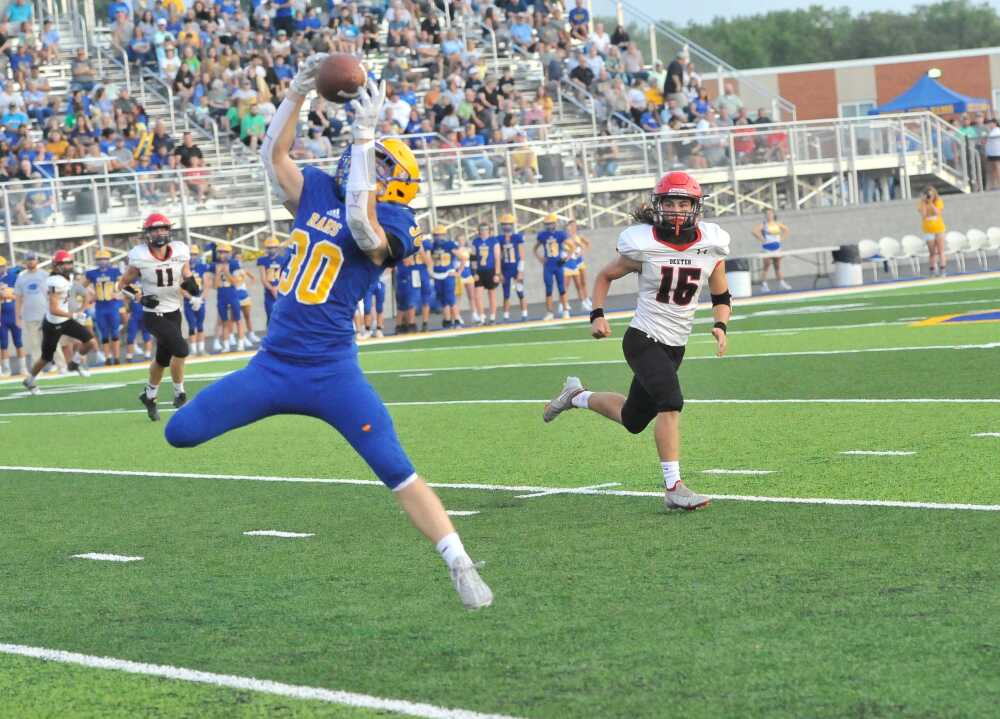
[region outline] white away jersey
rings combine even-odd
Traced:
[[[70,312],[70,291],[72,287],[71,281],[59,274],[51,274],[46,281],[46,288],[48,296],[54,294],[58,296],[58,305],[59,309],[65,312]],[[46,304],[46,312],[45,319],[51,324],[61,324],[67,321],[70,317],[53,315],[48,310],[48,304]]]
[[[688,245],[673,246],[659,239],[650,225],[636,225],[626,228],[619,237],[617,248],[621,255],[641,263],[636,311],[630,325],[643,332],[660,343],[670,346],[685,346],[691,331],[698,297],[703,286],[718,263],[729,253],[730,235],[715,223],[699,222],[696,240]]]
[[[182,241],[172,241],[167,245],[165,258],[161,260],[154,257],[146,244],[139,245],[131,249],[127,258],[127,264],[138,269],[140,273],[140,289],[144,297],[156,296],[160,303],[153,309],[143,308],[147,312],[166,313],[181,309],[182,302],[180,284],[183,280],[182,270],[190,258],[189,247]]]

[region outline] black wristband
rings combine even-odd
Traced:
[[[723,322],[719,321],[714,323],[713,328],[717,328],[722,330],[726,335],[727,333],[727,324]]]
[[[591,311],[590,316],[590,320],[592,323],[595,319],[600,318],[605,316],[604,309],[602,308],[596,308]]]

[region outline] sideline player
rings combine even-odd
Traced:
[[[239,261],[232,256],[232,246],[227,243],[219,243],[214,250],[213,285],[216,289],[218,334],[221,341],[220,351],[244,351],[246,347],[243,326],[241,320],[242,313],[238,295],[238,276],[242,271]],[[233,336],[239,336],[235,348],[232,343]]]
[[[206,276],[212,277],[211,268],[200,259],[201,252],[199,246],[192,243],[189,247],[190,260],[189,266],[200,291],[201,301],[194,302],[191,294],[182,289],[184,300],[183,306],[184,316],[188,327],[189,349],[197,355],[207,355],[204,334],[204,328],[207,310],[203,300],[206,288],[205,281]],[[194,307],[195,303],[199,305],[197,311]]]
[[[260,339],[253,330],[252,317],[252,309],[253,301],[248,286],[253,284],[257,281],[252,274],[242,270],[242,256],[238,255],[235,259],[240,263],[241,269],[239,273],[233,276],[237,290],[237,297],[240,307],[243,327],[247,345],[259,344]]]
[[[25,351],[22,340],[22,330],[16,319],[16,300],[15,285],[19,267],[9,268],[5,257],[0,256],[0,376],[12,374],[8,349],[12,340],[19,363],[21,373],[27,370],[26,364]]]
[[[414,285],[414,280],[419,281],[419,273],[414,265],[414,260],[412,256],[407,256],[394,266],[396,301],[395,335],[416,332],[416,307],[420,299],[420,289]]]
[[[415,300],[420,308],[421,325],[420,332],[429,332],[431,305],[435,298],[434,293],[434,287],[431,280],[431,274],[432,260],[430,243],[422,243],[417,253],[414,257],[415,268],[417,272],[414,278],[419,285],[419,291],[415,293]]]
[[[458,324],[457,320],[458,312],[456,304],[456,266],[455,254],[458,249],[458,244],[448,238],[447,231],[444,226],[438,225],[433,230],[430,248],[432,260],[432,273],[436,298],[441,308],[443,329],[449,329]]]
[[[564,318],[569,318],[569,309],[568,300],[565,288],[564,267],[566,259],[563,244],[567,238],[567,233],[557,227],[558,219],[556,215],[550,214],[544,218],[544,229],[538,233],[534,252],[539,262],[543,264],[543,279],[545,291],[546,313],[543,320],[552,320],[554,316],[552,294],[554,287],[558,289],[560,300],[560,312]]]
[[[364,295],[363,306],[365,329],[363,334],[365,338],[369,337],[384,338],[384,318],[385,284],[381,276],[372,284]]]
[[[111,252],[107,249],[101,249],[94,254],[98,266],[85,272],[84,277],[87,285],[92,288],[95,297],[94,324],[99,340],[103,345],[106,366],[120,364],[120,334],[122,301],[117,290],[117,282],[121,275],[121,270],[111,265]]]
[[[282,253],[280,243],[277,238],[271,237],[264,241],[265,253],[256,260],[261,284],[264,290],[264,306],[267,322],[269,324],[274,305],[278,297],[278,286],[282,269],[287,258]]]
[[[352,317],[357,303],[386,267],[417,251],[421,234],[410,205],[419,190],[420,167],[410,148],[398,139],[375,140],[375,129],[386,92],[370,81],[354,102],[353,143],[341,159],[334,178],[315,167],[299,167],[289,158],[301,106],[315,85],[315,75],[326,54],[309,57],[293,81],[269,127],[260,155],[286,208],[295,215],[290,258],[279,288],[280,294],[263,347],[246,366],[203,390],[171,419],[166,428],[166,440],[176,447],[194,447],[229,431],[275,414],[295,414],[321,418],[342,434],[392,492],[415,526],[434,544],[447,565],[453,583],[465,608],[476,609],[492,604],[491,589],[480,578],[438,496],[416,472],[397,438],[389,412],[359,367]]]
[[[565,227],[572,251],[568,252],[569,257],[565,266],[565,276],[571,278],[576,289],[582,311],[589,312],[592,308],[591,300],[589,300],[585,272],[586,268],[584,256],[584,252],[590,249],[590,242],[583,236],[579,234],[576,220],[570,220]]]
[[[519,299],[522,321],[527,320],[528,314],[528,307],[524,291],[524,264],[523,253],[524,241],[523,234],[515,232],[515,225],[516,219],[513,214],[504,214],[499,217],[500,233],[497,239],[500,247],[503,297],[503,317],[505,321],[510,321],[511,289],[512,282]]]
[[[710,289],[715,322],[712,333],[717,343],[717,356],[723,356],[727,346],[727,324],[732,311],[723,259],[729,251],[730,236],[716,224],[701,221],[703,195],[699,184],[687,173],[676,171],[666,174],[656,185],[649,203],[634,211],[635,224],[622,231],[618,241],[618,257],[601,270],[595,283],[590,331],[597,340],[612,335],[602,308],[612,282],[634,272],[640,276],[637,308],[623,339],[624,356],[634,374],[628,397],[616,393],[587,391],[577,377],[568,377],[561,393],[544,407],[543,420],[551,423],[561,412],[574,408],[587,408],[623,425],[630,433],[639,434],[655,419],[654,434],[664,482],[666,507],[692,510],[708,505],[709,499],[690,490],[680,479],[680,414],[684,403],[677,372],[692,328],[698,294],[707,280]]]
[[[456,308],[457,324],[464,327],[464,322],[459,308],[460,302],[458,296],[464,294],[468,302],[472,323],[476,324],[480,322],[481,317],[478,313],[478,308],[475,290],[475,280],[472,268],[471,255],[469,249],[461,244],[461,240],[456,242],[459,246],[456,255],[459,265],[456,272]]]
[[[496,289],[500,282],[499,272],[501,263],[499,243],[496,237],[489,234],[489,225],[481,222],[478,227],[478,234],[472,241],[473,252],[475,259],[474,263],[477,272],[475,282],[477,303],[481,313],[482,320],[489,325],[495,324],[497,311],[497,296]],[[481,290],[486,291],[490,316],[486,317]]]
[[[52,272],[46,281],[46,287],[48,298],[48,307],[42,326],[42,342],[41,357],[35,361],[23,383],[32,395],[40,393],[35,380],[38,375],[48,363],[53,362],[61,337],[66,336],[76,341],[72,348],[73,353],[72,358],[67,364],[67,368],[85,378],[91,374],[86,366],[85,355],[97,349],[97,342],[93,335],[82,323],[83,313],[73,314],[70,309],[70,295],[73,286],[72,279],[74,272],[72,255],[64,250],[59,250],[52,257]]]
[[[173,406],[180,409],[185,403],[184,364],[189,352],[189,346],[183,335],[181,321],[182,290],[192,297],[192,306],[198,310],[201,305],[200,288],[189,267],[190,251],[184,242],[172,239],[172,224],[168,218],[156,212],[147,217],[143,224],[144,243],[129,250],[126,269],[119,281],[119,290],[133,300],[133,311],[137,310],[136,298],[141,306],[144,325],[156,340],[156,354],[149,368],[149,379],[139,399],[146,409],[150,420],[159,421],[157,405],[158,389],[165,369],[169,367],[174,391]],[[132,284],[137,280],[141,296]]]

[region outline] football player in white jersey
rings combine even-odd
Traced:
[[[637,308],[623,340],[624,356],[634,374],[628,396],[609,392],[592,392],[585,389],[577,377],[568,377],[561,393],[544,407],[543,420],[549,423],[562,412],[573,408],[587,408],[623,425],[630,433],[639,434],[655,419],[655,439],[664,480],[666,508],[693,510],[708,505],[709,499],[690,490],[680,479],[680,415],[683,399],[677,372],[692,328],[698,295],[707,280],[713,304],[714,324],[712,331],[720,358],[725,354],[731,302],[723,259],[729,252],[730,236],[716,224],[701,221],[703,194],[699,183],[686,173],[676,171],[666,174],[657,184],[648,203],[632,214],[637,223],[623,230],[618,241],[618,257],[601,270],[596,280],[592,299],[591,332],[597,340],[612,335],[602,309],[612,282],[634,272],[640,276]]]
[[[52,272],[46,281],[46,291],[48,298],[48,307],[42,326],[42,336],[41,357],[36,360],[22,384],[34,395],[39,392],[35,379],[48,363],[53,362],[62,336],[70,337],[77,342],[73,346],[74,356],[67,364],[68,369],[75,371],[83,377],[90,376],[83,356],[97,349],[97,343],[92,333],[82,323],[87,319],[83,312],[74,313],[70,308],[70,300],[73,287],[73,255],[65,250],[59,250],[52,256]]]
[[[189,266],[190,250],[184,242],[172,239],[172,223],[163,214],[155,213],[147,217],[143,224],[144,244],[133,247],[126,258],[128,266],[119,281],[119,289],[134,302],[137,298],[142,307],[145,327],[156,338],[156,354],[150,366],[148,383],[139,398],[152,422],[160,419],[157,404],[158,389],[165,369],[169,366],[174,390],[174,407],[180,408],[187,401],[184,385],[184,362],[189,353],[189,346],[183,334],[181,322],[182,290],[188,294],[193,309],[197,311],[202,304],[201,290]],[[132,283],[137,280],[141,294]]]

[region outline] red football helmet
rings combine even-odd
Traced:
[[[146,218],[143,224],[143,232],[147,243],[156,247],[162,247],[168,244],[171,238],[172,223],[165,215],[158,213],[153,213]]]
[[[54,270],[59,274],[67,275],[71,274],[74,261],[73,255],[69,252],[64,250],[58,250],[52,257],[51,263]]]
[[[701,216],[704,197],[700,184],[690,175],[682,171],[671,171],[664,175],[657,183],[652,193],[650,204],[653,210],[654,226],[678,236],[682,231],[694,229]],[[685,212],[667,209],[662,202],[668,198],[688,198],[691,202],[691,209]]]

